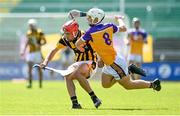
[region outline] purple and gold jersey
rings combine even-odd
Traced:
[[[145,40],[146,42],[147,34],[143,29],[135,30],[137,29],[130,29],[128,32],[129,39],[130,43],[130,53],[133,54],[142,55],[143,50],[143,46]]]
[[[114,61],[116,56],[116,52],[114,48],[113,47],[112,38],[113,40],[113,33],[117,32],[118,31],[118,27],[116,25],[109,23],[105,24],[99,24],[94,26],[90,28],[89,29],[82,38],[83,41],[89,41],[89,42],[94,49],[101,58],[106,65],[111,65]]]

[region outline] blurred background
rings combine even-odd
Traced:
[[[180,80],[180,0],[0,0],[0,80],[25,79],[27,75],[27,68],[26,64],[19,54],[23,46],[23,44],[26,38],[26,34],[28,27],[27,23],[28,19],[33,18],[37,19],[38,25],[44,32],[46,36],[48,43],[43,47],[42,51],[44,56],[55,46],[60,36],[60,28],[64,22],[68,20],[67,15],[68,11],[74,9],[78,9],[86,12],[93,7],[98,7],[103,9],[106,13],[106,18],[105,22],[113,22],[114,20],[113,16],[116,14],[122,14],[126,16],[125,21],[128,27],[128,28],[132,27],[131,21],[133,17],[139,17],[142,23],[142,27],[148,32],[150,42],[144,50],[144,62],[142,66],[147,71],[148,77],[145,77],[146,80],[152,80],[157,77],[163,80]],[[126,56],[128,49],[124,43],[123,39],[127,37],[127,33],[123,34],[115,35],[116,47],[118,51]],[[60,52],[50,65],[57,68],[62,69],[64,61],[62,52]],[[82,29],[87,30],[88,26],[86,23],[85,19],[81,18],[78,21]],[[47,71],[44,71],[45,75],[45,79],[52,79],[51,76],[61,79],[58,74],[52,75]],[[74,61],[72,57],[72,61],[67,61],[70,63]],[[33,73],[36,75],[36,72]]]

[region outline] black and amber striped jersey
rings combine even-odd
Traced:
[[[37,29],[37,30],[33,32],[32,30],[28,30],[27,33],[28,44],[29,48],[29,52],[33,52],[40,51],[41,44],[40,46],[41,41],[45,41],[44,34],[42,30],[41,29]]]
[[[70,48],[74,51],[75,55],[75,60],[76,62],[81,61],[86,61],[91,60],[95,62],[97,61],[97,55],[95,51],[93,49],[89,43],[90,42],[86,42],[86,45],[84,46],[85,50],[84,52],[79,51],[76,47],[75,45],[76,41],[85,33],[82,31],[78,31],[78,33],[76,37],[76,38],[73,39],[73,41],[69,41],[65,38],[63,37],[65,36],[62,36],[56,46],[56,48],[61,49],[65,47],[69,47]]]

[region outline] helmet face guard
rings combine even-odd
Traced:
[[[64,34],[67,39],[74,39],[77,35],[78,29],[79,31],[79,26],[77,22],[75,20],[71,20],[71,21],[66,22],[63,26],[62,30]]]

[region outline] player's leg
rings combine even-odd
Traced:
[[[134,79],[137,80],[141,78],[140,75],[135,74],[135,75]],[[140,62],[136,62],[136,64],[135,64],[137,67],[141,67],[141,63]]]
[[[141,80],[132,80],[131,81],[130,76],[126,76],[126,77],[121,78],[123,79],[118,80],[118,83],[124,87],[124,88],[128,90],[137,89],[152,88],[157,91],[160,91],[161,89],[160,81],[157,79],[152,82]]]
[[[42,71],[39,67],[38,69],[38,73],[39,81],[39,88],[42,88],[43,75]]]
[[[133,55],[133,57],[134,65],[138,67],[141,67],[142,60],[142,56],[140,55]],[[134,80],[137,80],[141,78],[141,76],[136,74],[133,74],[135,75],[131,78]]]
[[[146,72],[141,68],[136,66],[137,65],[131,64],[128,66],[128,70],[129,74],[133,75],[131,74],[137,74],[143,76],[147,77],[146,76]]]
[[[84,90],[89,93],[89,92],[93,91],[92,90],[90,86],[89,83],[86,78],[87,77],[89,77],[89,70],[90,70],[87,64],[81,64],[78,68],[77,70],[76,70],[72,73],[73,77],[73,79],[76,79]]]
[[[126,64],[123,58],[124,57],[119,57],[121,56],[117,57],[116,58],[115,62],[111,65],[110,64],[109,71],[110,69],[112,73],[111,73],[118,82],[120,84],[126,89],[130,90],[131,89],[139,89],[148,88],[152,88],[158,91],[161,89],[160,81],[158,80],[156,80],[152,82],[141,80],[133,80],[129,79],[131,78],[129,74],[128,76],[128,69]]]
[[[101,82],[103,87],[105,88],[109,88],[113,86],[116,82],[116,81],[113,76],[103,73],[102,72]]]
[[[146,88],[150,88],[151,84],[150,82],[142,80],[132,80],[131,81],[130,76],[126,76],[126,77],[121,78],[123,79],[118,80],[118,83],[122,85],[124,88],[128,90],[133,89],[139,89]]]
[[[114,77],[113,76],[115,75],[118,82],[120,84],[125,88],[129,90],[130,89],[137,89],[144,88],[148,88],[152,87],[152,83],[148,82],[149,81],[139,80],[132,80],[131,81],[130,76],[124,77],[122,79],[118,79],[115,73],[114,75],[113,72],[115,71],[109,70],[107,72],[111,73],[109,72],[113,71],[112,72],[111,74],[113,75],[110,75],[103,73],[102,76],[102,86],[105,88],[109,88],[116,83],[116,81]],[[120,71],[124,68],[117,69],[119,68],[115,66],[114,65],[112,69],[114,69],[118,72],[126,72],[124,71]],[[105,70],[103,70],[104,71],[105,73]]]
[[[74,77],[74,79],[76,79],[84,90],[89,94],[96,108],[98,108],[101,104],[101,102],[92,89],[87,79],[89,76],[90,78],[90,68],[88,64],[87,63],[83,63],[82,65],[81,63],[76,71],[72,73]]]
[[[75,90],[75,86],[73,81],[70,75],[69,75],[65,77],[66,81],[66,84],[69,95],[72,102],[72,108],[75,109],[80,109],[81,107],[81,106],[78,102]]]
[[[131,59],[130,58],[129,65],[134,64],[136,66],[135,62]],[[135,79],[135,74],[133,73],[131,73],[131,77],[134,81]]]
[[[28,66],[28,83],[27,88],[31,88],[32,86],[32,77],[33,79],[32,74],[32,70],[33,62],[29,62],[31,61],[27,62]]]
[[[34,62],[39,63],[42,61],[43,57],[42,58],[42,53],[39,51],[38,51],[33,54],[33,58]],[[40,69],[42,68],[38,68],[38,72],[39,84],[39,88],[42,88],[43,74],[42,70]]]

